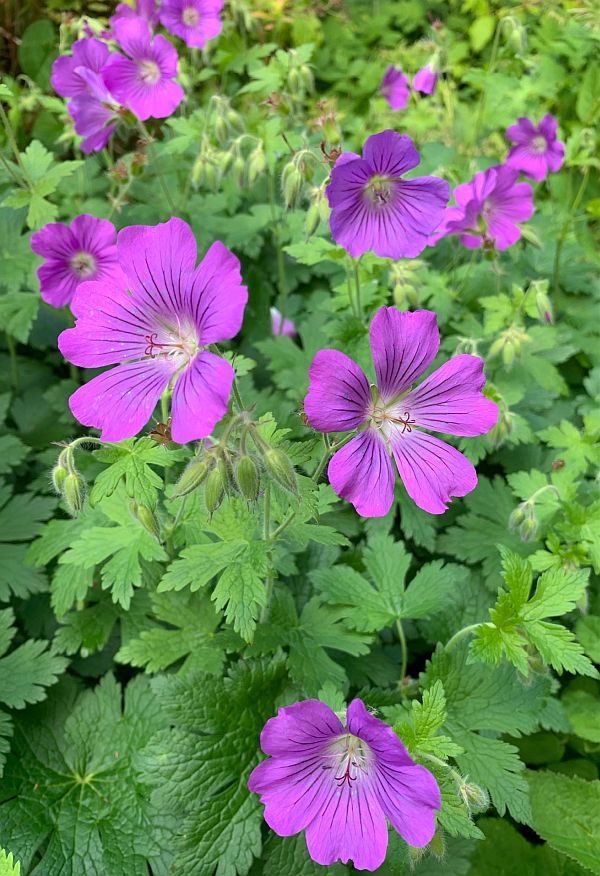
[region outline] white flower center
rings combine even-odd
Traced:
[[[160,80],[161,76],[159,65],[154,61],[149,59],[138,62],[139,77],[145,84],[154,85]]]
[[[187,322],[174,326],[166,322],[158,326],[159,330],[143,337],[146,343],[145,355],[153,359],[160,357],[175,360],[178,367],[183,367],[189,364],[201,349],[196,328],[192,323]]]
[[[372,404],[368,415],[372,425],[379,429],[384,435],[386,439],[391,431],[400,429],[400,434],[411,433],[412,427],[416,425],[416,421],[412,417],[410,411],[408,411],[402,401],[403,397],[408,393],[405,392],[384,404],[380,398],[375,398]]]
[[[367,743],[358,737],[347,732],[328,743],[323,754],[323,769],[332,771],[334,781],[340,790],[347,784],[351,793],[354,784],[366,777],[373,759],[373,754]]]
[[[96,271],[96,259],[89,253],[81,251],[75,254],[70,260],[69,264],[71,268],[78,277],[82,279],[88,278],[94,275]]]
[[[376,207],[383,207],[391,201],[393,196],[393,184],[396,180],[389,177],[378,175],[374,175],[366,185],[364,190],[370,202]]]
[[[200,18],[199,12],[196,8],[192,6],[188,6],[183,9],[182,14],[182,21],[185,26],[190,27],[194,27],[198,25]]]
[[[531,143],[532,150],[537,154],[542,154],[546,151],[547,147],[547,142],[544,136],[540,135],[534,137]]]

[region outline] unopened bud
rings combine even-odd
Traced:
[[[276,448],[270,448],[264,452],[265,465],[269,474],[282,486],[294,494],[298,493],[297,481],[295,471],[290,461],[284,452]]]
[[[296,95],[300,92],[302,84],[301,76],[298,68],[294,66],[290,70],[288,74],[288,78],[287,82],[289,91],[291,95]]]
[[[266,158],[263,150],[262,145],[258,145],[251,153],[248,160],[247,177],[250,184],[254,183],[257,178],[264,170],[266,166]]]
[[[525,508],[527,503],[522,503],[509,515],[508,527],[511,532],[516,532],[527,516]]]
[[[209,159],[205,167],[204,176],[207,187],[214,191],[218,188],[220,177],[218,170],[214,162]]]
[[[130,509],[133,515],[140,523],[146,531],[158,541],[161,542],[161,534],[160,525],[156,516],[146,505],[139,504],[133,499],[130,504]]]
[[[86,492],[86,484],[84,479],[78,472],[72,471],[64,478],[62,493],[69,512],[72,516],[76,516],[82,511],[84,504]]]
[[[281,181],[282,191],[286,207],[290,208],[294,206],[300,194],[303,183],[303,179],[302,175],[294,162],[289,162],[284,168]]]
[[[228,124],[235,130],[242,132],[244,129],[244,124],[242,119],[240,115],[234,110],[230,107],[227,111],[225,115]]]
[[[239,155],[234,159],[232,166],[232,171],[238,182],[241,187],[245,186],[246,182],[246,163],[244,159]]]
[[[228,137],[228,127],[226,122],[222,115],[218,115],[215,119],[214,126],[214,132],[217,139],[222,145],[227,141]]]
[[[459,787],[459,794],[461,798],[470,811],[475,812],[481,812],[488,808],[489,804],[489,797],[486,791],[477,784],[464,781]]]
[[[300,67],[299,72],[304,89],[308,92],[312,92],[314,89],[314,77],[311,69],[309,65],[305,64]]]
[[[519,534],[521,541],[526,543],[535,540],[537,537],[539,528],[537,520],[534,516],[529,516],[524,519],[519,528]]]
[[[260,479],[258,467],[253,459],[247,455],[242,455],[238,461],[236,466],[235,473],[236,482],[243,497],[250,502],[254,502],[258,499]]]
[[[320,223],[320,212],[317,204],[313,203],[308,209],[305,218],[304,228],[307,238],[313,235]]]
[[[535,292],[535,305],[538,316],[541,321],[549,324],[553,324],[553,311],[551,302],[547,291],[548,285],[547,280],[542,286],[541,282]]]
[[[205,502],[207,510],[211,515],[219,507],[224,497],[224,487],[221,472],[217,466],[209,474],[206,482],[205,495]]]
[[[174,496],[179,497],[187,495],[199,487],[207,477],[211,466],[210,462],[205,459],[200,460],[194,459],[189,464],[184,471],[175,486],[174,492]]]
[[[61,464],[60,459],[52,470],[51,475],[52,484],[55,491],[58,495],[62,495],[64,490],[64,483],[69,473],[67,468]]]

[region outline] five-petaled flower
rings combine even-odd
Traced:
[[[381,92],[387,101],[391,109],[395,111],[402,110],[407,106],[410,95],[410,91],[407,79],[402,71],[391,64],[387,69],[381,84]]]
[[[384,516],[391,507],[394,491],[394,474],[390,453],[395,459],[399,473],[409,495],[419,507],[432,514],[443,514],[452,496],[464,496],[476,487],[477,477],[474,467],[460,451],[422,430],[433,430],[457,436],[475,436],[487,433],[497,422],[498,408],[480,392],[485,382],[482,359],[471,355],[458,355],[445,363],[413,390],[412,384],[433,362],[439,347],[439,335],[435,313],[429,311],[401,312],[392,307],[381,307],[371,323],[370,338],[377,383],[376,387],[371,387],[362,369],[344,353],[333,350],[321,350],[315,357],[309,371],[311,385],[303,406],[310,425],[318,431],[339,433],[359,429],[359,433],[333,455],[328,468],[329,480],[338,495],[351,502],[361,516]]]
[[[241,283],[239,260],[220,242],[213,243],[197,268],[197,246],[190,227],[182,219],[174,218],[156,227],[136,226],[123,229],[117,237],[117,254],[124,276],[122,284],[93,281],[80,284],[71,305],[77,324],[59,335],[59,347],[66,360],[89,369],[117,364],[78,389],[70,398],[70,410],[82,424],[100,429],[103,440],[117,441],[133,436],[148,422],[163,391],[173,385],[171,434],[175,442],[183,443],[208,436],[227,410],[234,374],[231,364],[206,348],[210,345],[233,337],[240,330],[248,291]]]
[[[203,48],[207,42],[220,34],[222,27],[221,14],[225,0],[163,0],[160,7],[160,20],[163,26],[171,33],[179,37],[190,47]]]
[[[529,220],[533,214],[533,190],[527,182],[516,182],[520,171],[506,165],[498,165],[476,174],[471,182],[457,186],[453,194],[457,206],[447,208],[442,224],[431,237],[429,243],[433,246],[440,238],[458,233],[462,244],[468,248],[491,247],[501,251],[516,243],[521,238],[521,230],[518,223]]]
[[[60,308],[70,303],[79,284],[87,280],[96,280],[108,283],[120,283],[124,280],[117,260],[116,231],[111,222],[85,214],[76,217],[69,225],[62,223],[50,223],[32,235],[31,249],[46,260],[37,270],[41,295],[44,301],[54,307]]]
[[[528,117],[520,117],[517,123],[509,127],[506,132],[507,138],[515,144],[511,149],[506,161],[509,166],[521,171],[527,176],[537,181],[543,180],[549,172],[557,172],[563,164],[565,148],[564,144],[557,140],[557,120],[550,114],[546,114],[537,127]]]
[[[114,98],[133,112],[142,122],[151,117],[164,118],[172,114],[185,96],[183,90],[175,80],[178,62],[177,51],[163,35],[153,36],[146,21],[139,17],[118,19],[113,26],[114,35],[120,47],[129,57],[118,56],[103,72],[104,82]]]
[[[435,831],[435,813],[441,806],[440,792],[434,776],[424,767],[415,763],[391,728],[368,712],[361,700],[355,698],[347,709],[346,727],[327,705],[317,700],[308,700],[278,709],[278,715],[267,722],[261,734],[261,748],[269,757],[254,769],[248,781],[249,790],[260,794],[266,822],[279,836],[289,836],[304,830],[309,854],[319,864],[330,865],[340,860],[344,863],[351,859],[356,869],[374,871],[384,863],[388,842],[387,818],[406,842],[415,847],[423,847],[431,841]]]
[[[341,153],[331,173],[331,179],[326,192],[331,209],[330,224],[333,239],[356,258],[370,250],[379,256],[395,259],[417,257],[427,245],[428,238],[442,221],[450,190],[447,181],[434,177],[420,177],[402,180],[402,175],[419,165],[419,156],[410,137],[387,130],[366,139],[361,157],[351,152]]]

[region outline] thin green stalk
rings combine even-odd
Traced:
[[[11,379],[12,386],[16,389],[19,387],[19,376],[18,361],[15,342],[10,334],[6,333],[7,345],[10,357]]]
[[[15,158],[23,176],[23,178],[30,189],[33,188],[33,184],[24,164],[9,120],[0,101],[0,118],[4,127],[7,139],[15,156]]]
[[[273,542],[271,531],[271,485],[267,482],[264,495],[263,524],[263,538],[266,544],[272,544]],[[271,555],[269,553],[268,562],[268,569],[266,581],[266,596],[265,603],[261,611],[260,622],[265,623],[268,618],[274,583],[274,578]]]
[[[347,285],[348,297],[351,309],[354,316],[358,318],[358,315],[354,296],[354,292],[352,286],[351,273],[348,267],[346,272],[347,276]]]
[[[496,626],[490,622],[479,622],[467,626],[461,629],[450,638],[444,647],[445,652],[451,650],[459,641],[479,628],[483,626],[490,627]]]
[[[553,281],[552,286],[555,293],[559,290],[560,282],[560,265],[562,250],[575,213],[580,204],[586,189],[589,175],[589,169],[587,166],[583,173],[583,177],[581,183],[571,206],[568,216],[559,233],[557,241],[553,266]]]
[[[232,391],[234,398],[239,410],[241,411],[245,410],[244,404],[242,399],[236,379],[234,379],[232,386]]]
[[[408,658],[408,654],[406,638],[403,628],[402,622],[400,618],[396,618],[396,627],[401,647],[402,654],[402,658],[400,678],[400,686],[406,676]],[[402,687],[400,687],[400,691],[402,692]]]
[[[284,319],[286,315],[288,290],[284,256],[282,248],[276,212],[275,189],[275,182],[273,173],[268,173],[268,192],[273,226],[272,231],[276,252],[276,256],[278,283],[278,306],[281,316],[278,334],[282,334],[283,330]]]
[[[359,260],[353,260],[353,268],[355,285],[356,303],[357,316],[361,321],[363,318],[363,312],[361,300],[361,291],[359,273]]]
[[[495,30],[490,59],[488,66],[486,71],[488,75],[493,72],[496,64],[499,45],[501,26],[502,21],[498,21]],[[479,134],[487,98],[487,89],[483,88],[479,101],[474,129],[474,136],[473,143],[477,141]]]
[[[164,195],[172,215],[175,215],[177,211],[160,167],[160,163],[157,159],[154,147],[154,139],[142,121],[138,121],[138,125],[141,132],[148,142],[148,147],[152,157],[154,171],[158,179]]]

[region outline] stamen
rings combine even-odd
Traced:
[[[147,344],[147,346],[144,351],[144,355],[154,359],[158,354],[154,352],[154,347],[158,350],[165,349],[172,349],[184,351],[185,349],[184,345],[180,343],[159,343],[156,339],[159,335],[156,333],[152,333],[143,337]]]

